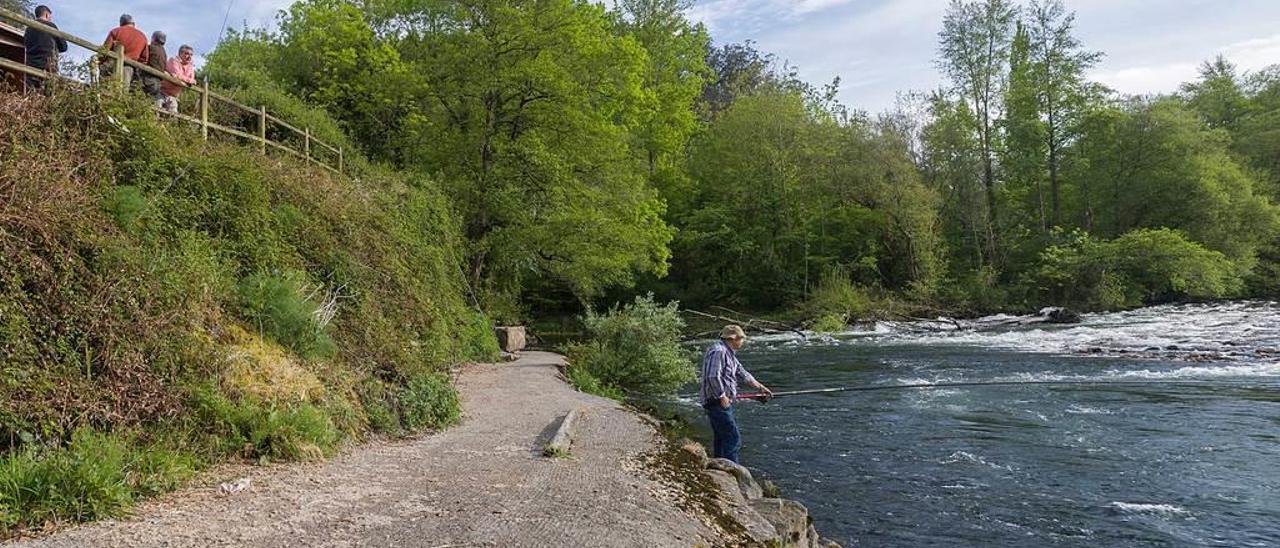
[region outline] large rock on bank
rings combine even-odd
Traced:
[[[839,548],[839,544],[820,537],[805,506],[797,501],[779,498],[767,498],[763,496],[763,490],[749,469],[726,459],[715,458],[707,461],[705,472],[721,490],[721,509],[740,524],[753,542],[767,546],[779,546],[785,548]]]
[[[501,350],[505,352],[512,353],[518,352],[524,349],[527,345],[527,335],[526,328],[522,326],[508,326],[504,327],[495,327],[495,333]]]
[[[763,489],[755,480],[750,470],[745,467],[724,458],[715,458],[709,460],[706,465],[707,469],[721,471],[731,474],[736,480],[739,488],[743,496],[749,500],[763,498]]]

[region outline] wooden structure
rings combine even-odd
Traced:
[[[244,105],[226,96],[210,90],[207,81],[195,86],[188,86],[171,75],[126,57],[119,45],[112,52],[87,40],[50,27],[16,12],[0,8],[0,37],[4,27],[16,29],[16,25],[35,27],[66,40],[68,44],[90,50],[114,65],[111,80],[99,83],[105,85],[115,85],[120,92],[126,92],[124,66],[131,66],[136,74],[146,74],[180,86],[199,97],[198,106],[193,114],[171,113],[158,108],[159,114],[170,116],[199,126],[203,137],[208,140],[211,131],[251,141],[264,154],[270,149],[281,151],[322,167],[336,173],[345,172],[344,150],[314,138],[310,128],[299,128],[271,115],[264,106],[252,107]],[[7,75],[30,75],[41,78],[58,78],[84,85],[79,81],[26,66],[22,37],[22,33],[17,31],[17,42],[22,56],[19,61],[6,57],[0,58],[0,71]],[[246,129],[216,123],[210,119],[210,108],[213,103],[228,106],[243,119],[253,119],[256,127]],[[271,135],[293,136],[303,144],[300,149],[293,148],[286,139],[272,140]]]
[[[26,65],[26,55],[24,43],[24,30],[0,20],[0,59],[23,65]],[[13,71],[0,66],[0,89],[15,90],[19,92],[25,92],[25,78],[23,72]]]

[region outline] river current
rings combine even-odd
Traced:
[[[743,462],[809,507],[821,533],[848,546],[1068,546],[1280,546],[1280,305],[1263,301],[1209,305],[1163,306],[1122,313],[1086,315],[1081,324],[1017,326],[1006,316],[963,322],[883,323],[834,336],[771,336],[752,339],[740,356],[746,367],[776,391],[829,387],[962,382],[1061,381],[1097,383],[895,390],[793,396],[766,403],[742,402],[736,410],[744,441]],[[689,402],[683,408],[707,442],[710,437],[699,409]],[[1197,385],[1159,384],[1163,380],[1207,380]]]

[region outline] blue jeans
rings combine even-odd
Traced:
[[[732,405],[727,409],[721,406],[718,398],[705,401],[703,406],[709,419],[713,432],[713,457],[722,458],[738,463],[741,444],[740,433],[735,420]]]

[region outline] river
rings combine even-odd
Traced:
[[[1095,381],[1099,384],[1001,386],[855,392],[778,398],[767,404],[740,402],[737,416],[744,435],[743,462],[809,507],[821,533],[848,546],[1079,546],[1280,546],[1280,305],[1261,301],[1220,304],[1163,306],[1122,313],[1087,315],[1079,325],[1003,327],[1009,316],[965,322],[888,323],[832,336],[771,336],[752,339],[740,355],[746,367],[776,391],[827,387],[987,381]],[[707,442],[710,437],[698,409],[689,402],[683,407]],[[1196,380],[1214,381],[1201,385],[1132,384],[1128,381]]]

